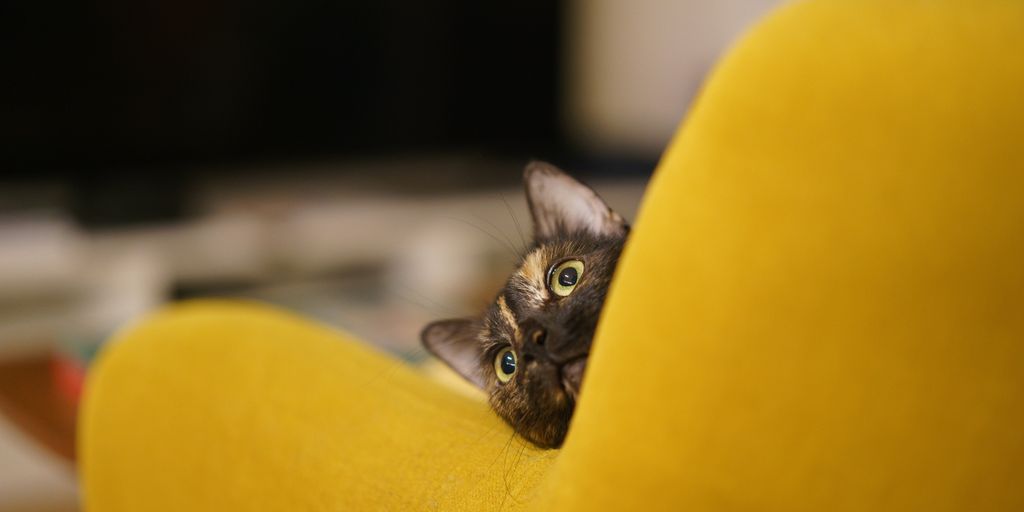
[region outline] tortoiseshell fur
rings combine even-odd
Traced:
[[[538,241],[483,316],[478,336],[482,348],[480,366],[487,380],[486,388],[491,406],[525,438],[541,447],[555,447],[562,444],[574,410],[576,398],[563,384],[557,364],[587,357],[607,290],[625,239],[621,237],[595,237],[583,232],[562,239]],[[566,297],[559,297],[547,290],[547,270],[567,259],[581,259],[587,267],[573,293]],[[503,384],[499,382],[493,369],[494,360],[500,350],[510,344],[519,356],[519,369],[510,381]],[[536,327],[546,330],[546,342],[539,347],[529,335]],[[501,302],[507,304],[507,313],[502,312]]]
[[[504,287],[479,318],[437,321],[427,326],[422,335],[425,347],[487,393],[491,407],[524,438],[541,447],[552,448],[560,446],[566,437],[579,393],[587,358],[603,304],[619,257],[628,233],[628,227],[622,217],[614,212],[591,190],[548,164],[533,162],[526,170],[527,193],[535,228],[535,240]],[[553,268],[568,260],[582,260],[584,269],[571,293],[563,298],[550,290],[550,274]],[[500,382],[495,369],[495,358],[510,346],[517,356],[517,368],[509,381]]]

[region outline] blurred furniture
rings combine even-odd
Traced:
[[[567,3],[567,41],[565,110],[566,135],[590,152],[607,155],[632,155],[644,157],[661,153],[715,61],[735,38],[772,7],[781,4],[780,0],[609,0],[574,0]]]
[[[0,360],[0,412],[33,439],[66,461],[75,461],[75,447],[76,397],[68,391],[74,384],[69,385],[64,382],[77,381],[76,377],[69,375],[68,363],[52,354],[43,354]]]
[[[83,493],[87,510],[626,510],[1024,510],[1024,406],[1024,201],[1024,4],[999,0],[911,2],[821,0],[788,4],[760,23],[720,62],[655,175],[609,298],[571,432],[563,449],[545,452],[523,444],[477,399],[465,397],[342,334],[279,310],[252,304],[198,301],[173,306],[132,326],[114,339],[89,376],[81,424]]]

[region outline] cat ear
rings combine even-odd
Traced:
[[[482,347],[477,337],[478,329],[476,323],[469,319],[451,319],[436,321],[426,326],[421,333],[421,339],[425,348],[470,382],[481,388],[486,387],[486,381],[481,373]]]
[[[543,162],[535,161],[528,164],[524,173],[527,197],[533,221],[536,238],[549,238],[584,231],[600,236],[624,236],[628,231],[628,226],[624,219],[614,211],[590,188],[571,177],[553,165]]]

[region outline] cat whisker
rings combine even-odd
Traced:
[[[513,256],[512,263],[514,264],[518,263],[519,256],[516,252],[515,248],[480,226],[467,220],[452,216],[443,216],[442,218],[455,221],[470,226],[486,235],[499,244],[510,251]]]
[[[363,382],[363,392],[375,393],[369,389],[372,387],[379,385],[387,385],[380,382],[385,380],[390,376],[399,371],[403,367],[404,367],[406,363],[396,360],[388,363],[381,371],[377,372]]]
[[[512,219],[521,242],[522,251],[520,252],[525,253],[528,247],[528,245],[526,241],[522,231],[521,226],[512,209],[509,203],[503,194],[499,193],[499,196],[506,207],[506,209]]]
[[[415,298],[404,295],[397,290],[392,290],[390,295],[394,298],[399,299],[433,316],[443,316],[450,317],[459,316],[453,314],[446,308],[439,308],[435,305],[429,304]]]
[[[521,447],[519,452],[513,462],[512,466],[502,474],[505,486],[505,491],[506,491],[498,510],[501,511],[507,499],[510,498],[518,504],[523,504],[511,493],[511,487],[509,483],[509,477],[514,476],[516,468],[518,467],[527,446],[526,443],[521,441],[520,444]]]
[[[498,459],[507,456],[508,449],[510,448],[512,441],[516,438],[516,433],[513,431],[508,440],[504,445],[502,449],[496,456],[487,469],[489,469],[498,463]]]
[[[435,307],[433,311],[429,308],[424,306],[422,302],[416,302],[406,296],[395,294],[399,297],[414,303],[430,313],[435,314],[439,312],[445,316],[456,317],[464,315],[466,312],[461,312],[454,308],[440,303],[432,299],[425,294],[406,284],[396,283],[395,286],[398,286],[398,289],[392,288],[392,292],[399,292],[403,290],[412,294],[424,302]]]
[[[506,246],[515,254],[519,257],[521,257],[520,251],[517,250],[513,241],[509,238],[505,232],[500,229],[497,225],[483,217],[472,212],[473,217],[485,223],[491,227],[502,236],[506,243]]]

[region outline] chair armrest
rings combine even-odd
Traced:
[[[556,453],[526,446],[480,401],[454,393],[402,363],[370,349],[346,335],[265,305],[222,301],[195,301],[172,306],[123,331],[112,341],[90,373],[80,421],[81,470],[85,508],[98,511],[265,510],[453,510],[518,509],[530,495]]]

